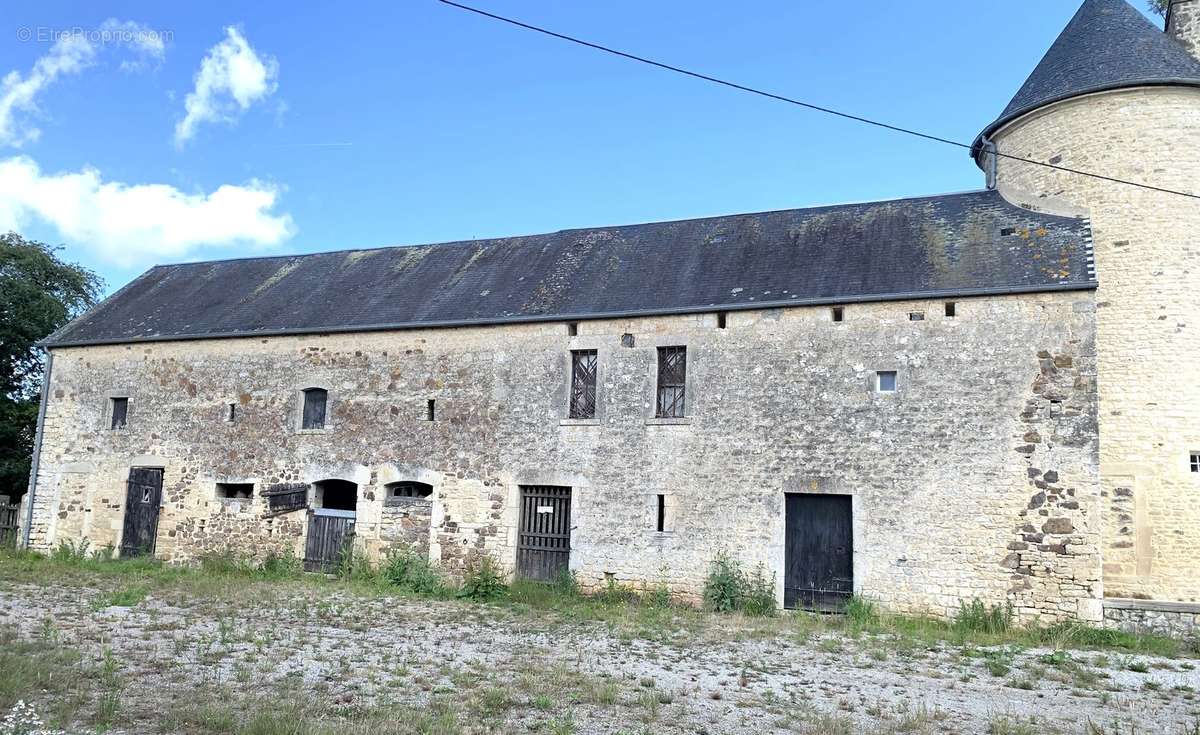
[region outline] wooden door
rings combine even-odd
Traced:
[[[849,495],[788,494],[786,500],[785,575],[785,607],[830,611],[842,610],[853,592],[852,503]]]
[[[324,509],[317,509],[310,512],[304,563],[304,570],[328,573],[336,573],[344,561],[348,562],[353,540],[355,520],[355,511]]]
[[[154,554],[159,514],[162,496],[163,472],[162,468],[131,468],[127,483],[127,491],[123,530],[120,551],[122,558]]]
[[[571,518],[571,488],[554,486],[521,486],[521,504],[517,556],[517,572],[520,577],[537,581],[554,582],[569,571]]]

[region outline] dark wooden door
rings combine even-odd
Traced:
[[[0,502],[0,547],[12,547],[17,545],[19,506]]]
[[[159,514],[162,496],[163,470],[159,468],[131,468],[128,479],[123,531],[120,552],[122,558],[154,554]]]
[[[790,494],[786,497],[785,582],[785,607],[830,611],[842,610],[853,592],[852,543],[852,514],[851,497],[844,495]]]
[[[348,562],[353,538],[356,512],[326,509],[318,509],[310,512],[304,564],[305,570],[328,573],[335,573],[344,562]]]
[[[549,582],[557,580],[568,571],[569,565],[571,521],[571,488],[554,486],[521,486],[521,496],[520,523],[517,554],[517,572],[520,577],[533,580]]]

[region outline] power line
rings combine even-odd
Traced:
[[[450,0],[437,0],[446,5],[518,27],[623,58],[744,92],[802,107],[811,110],[931,141],[969,150],[973,150],[973,145],[848,113],[700,73],[557,32]],[[1194,199],[1200,199],[1200,194],[1191,193],[1118,178],[998,152],[989,152],[998,157],[1101,180]]]

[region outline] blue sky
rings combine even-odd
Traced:
[[[0,155],[0,226],[16,226],[24,235],[64,246],[64,256],[92,267],[115,289],[154,263],[455,240],[976,189],[983,179],[965,152],[832,118],[681,77],[516,29],[427,0],[341,6],[293,3],[25,3],[8,6],[0,35]],[[769,1],[754,3],[613,0],[545,3],[472,0],[479,7],[643,55],[820,104],[967,142],[1002,109],[1078,7],[1076,0],[1041,0],[820,3]],[[86,35],[87,47],[61,42],[60,30],[121,31]]]

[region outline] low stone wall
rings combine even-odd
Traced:
[[[1104,599],[1104,626],[1134,633],[1150,633],[1183,637],[1200,636],[1200,604],[1118,598]]]

